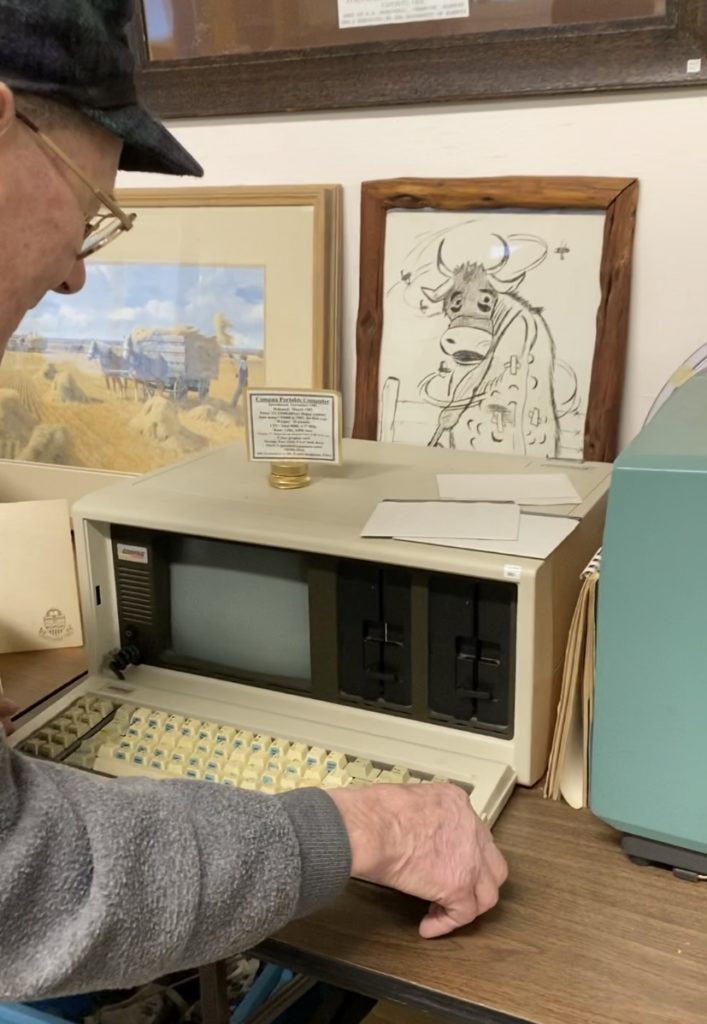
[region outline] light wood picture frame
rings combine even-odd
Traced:
[[[636,178],[503,177],[483,179],[397,179],[364,182],[361,197],[361,246],[354,437],[545,457],[611,461],[616,453],[629,317],[632,251],[638,191]]]
[[[87,286],[74,297],[51,293],[21,322],[0,365],[0,500],[61,496],[71,499],[114,480],[116,474],[138,475],[212,446],[239,440],[244,434],[244,390],[247,385],[337,389],[340,383],[341,191],[339,184],[253,187],[122,190],[117,197],[124,209],[137,212],[136,226],[87,262]],[[23,425],[14,432],[2,429],[3,414],[17,412]]]

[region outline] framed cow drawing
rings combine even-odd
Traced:
[[[622,394],[630,296],[632,248],[639,183],[635,179],[506,177],[490,179],[401,179],[365,182],[362,187],[360,280],[354,437],[562,459],[609,461],[615,456]]]

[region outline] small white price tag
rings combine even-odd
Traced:
[[[339,392],[318,390],[289,390],[270,388],[250,388],[247,393],[247,442],[249,459],[253,461],[290,461],[339,463],[342,431],[341,398]]]
[[[690,59],[686,62],[686,74],[700,74],[702,67],[702,58],[694,58]]]

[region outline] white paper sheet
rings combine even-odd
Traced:
[[[523,505],[550,505],[577,504],[581,501],[581,497],[567,474],[528,474],[438,474],[437,479],[440,498],[485,501],[511,501]]]
[[[400,538],[422,543],[432,543],[450,547],[535,558],[546,558],[576,527],[579,521],[568,517],[562,517],[539,514],[521,513],[520,518],[519,533],[516,540],[471,540],[447,538],[432,539],[420,536]]]
[[[0,503],[0,652],[5,653],[64,647],[81,646],[83,641],[69,517],[68,503],[63,500]]]
[[[453,501],[401,501],[392,499],[380,502],[360,533],[362,537],[433,538],[456,538],[512,541],[519,536],[520,508],[512,503],[496,503]]]
[[[469,0],[338,0],[339,29],[408,22],[415,22],[463,17],[469,16]]]

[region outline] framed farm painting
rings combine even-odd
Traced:
[[[639,184],[632,178],[520,178],[371,181],[362,186],[360,285],[354,437],[550,458],[609,461],[616,453],[629,313],[632,247]]]
[[[134,228],[88,261],[86,286],[74,297],[51,293],[18,325],[0,365],[0,500],[64,496],[71,499],[112,480],[114,474],[140,474],[213,446],[239,440],[244,436],[244,391],[247,385],[327,388],[339,386],[340,186],[298,186],[124,191],[117,197],[124,208],[138,214]]]

